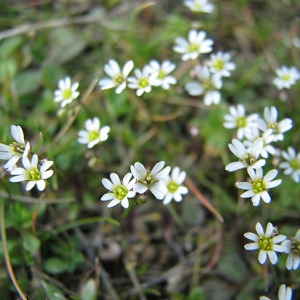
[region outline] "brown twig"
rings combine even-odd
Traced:
[[[62,129],[58,133],[54,138],[53,140],[53,144],[56,144],[60,138],[62,138],[70,127],[76,118],[82,107],[87,101],[89,96],[95,87],[98,81],[98,79],[94,79],[88,88],[83,96],[83,99],[81,103],[76,106],[74,110],[74,114],[70,117],[68,121]]]
[[[4,204],[4,200],[2,200],[0,206],[1,229],[1,236],[4,254],[6,264],[9,275],[16,289],[22,300],[27,300],[27,298],[25,294],[19,285],[14,273],[11,263],[7,245],[7,240],[5,228],[5,223]]]
[[[197,198],[211,213],[215,215],[220,222],[224,222],[224,220],[222,216],[221,215],[203,195],[197,188],[191,180],[191,179],[187,177],[185,181],[187,185],[191,191]]]

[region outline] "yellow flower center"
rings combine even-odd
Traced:
[[[224,69],[225,65],[225,61],[221,59],[217,59],[219,60],[215,60],[213,63],[214,68],[219,71]]]
[[[272,238],[264,236],[262,236],[259,238],[258,245],[260,250],[268,251],[273,250],[274,243]]]
[[[117,85],[121,85],[125,80],[125,78],[122,73],[120,73],[116,75],[113,79],[116,84]]]
[[[64,99],[68,99],[72,98],[72,93],[73,95],[72,91],[73,90],[67,89],[63,91],[62,94]]]
[[[205,91],[209,91],[217,89],[216,88],[212,80],[211,79],[207,79],[202,81],[201,82],[201,83]]]
[[[26,173],[27,177],[29,181],[34,181],[41,180],[41,176],[40,172],[37,168],[33,167],[32,168],[27,170]]]
[[[198,52],[199,51],[200,45],[199,44],[191,43],[190,43],[188,47],[188,51],[191,53],[192,52]]]
[[[149,187],[155,183],[156,181],[157,183],[157,181],[150,172],[151,171],[147,171],[146,175],[144,177],[140,182],[144,184]]]
[[[291,249],[293,253],[300,255],[300,241],[293,239],[292,240]]]
[[[293,170],[297,170],[300,169],[300,163],[297,158],[295,158],[290,161],[290,166],[291,166]]]
[[[90,141],[94,141],[100,138],[100,132],[96,130],[91,130],[88,135],[89,142]]]
[[[15,155],[20,156],[22,156],[25,150],[25,146],[26,145],[22,144],[16,142],[14,142],[8,146],[10,146],[10,148],[11,152]]]
[[[269,123],[268,126],[268,128],[273,129],[273,131],[275,134],[279,134],[280,132],[279,127],[277,122],[272,122],[274,123]]]
[[[245,116],[241,116],[236,119],[236,124],[238,128],[243,128],[247,126],[247,118]]]
[[[126,197],[128,193],[128,190],[124,185],[120,185],[115,187],[113,192],[114,194],[117,199],[122,200]]]
[[[174,181],[170,181],[167,186],[168,191],[173,194],[178,190],[179,186],[179,185],[178,183]]]
[[[138,80],[138,84],[140,88],[147,88],[145,87],[149,86],[149,79],[147,78],[141,78]]]
[[[167,74],[162,70],[160,70],[158,74],[158,78],[160,79],[164,79],[165,78]]]
[[[290,74],[286,74],[282,76],[281,75],[281,79],[284,81],[290,81],[291,77]]]
[[[260,193],[267,190],[267,186],[263,179],[257,178],[259,179],[256,179],[252,182],[253,190],[256,194],[259,193]]]

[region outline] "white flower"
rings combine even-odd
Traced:
[[[253,168],[253,169],[262,167],[266,163],[264,159],[258,159],[260,154],[263,147],[263,139],[259,138],[254,142],[247,148],[245,146],[242,142],[236,139],[233,139],[231,144],[227,145],[233,154],[239,158],[239,161],[230,163],[224,169],[230,172],[249,167]]]
[[[125,208],[129,208],[129,203],[128,198],[133,198],[136,194],[132,189],[136,181],[135,177],[131,180],[132,175],[133,174],[129,173],[126,174],[121,182],[119,177],[116,173],[111,173],[110,176],[111,181],[110,182],[107,178],[102,179],[102,183],[107,190],[111,191],[105,194],[101,197],[101,201],[106,201],[111,200],[107,207],[112,207],[117,205],[120,204]]]
[[[271,145],[270,145],[274,140],[273,130],[271,129],[266,129],[261,135],[258,130],[249,131],[245,133],[247,140],[244,141],[244,145],[247,147],[251,147],[256,140],[258,139],[262,139],[263,141],[263,146],[259,155],[263,157],[264,158],[268,158],[269,154],[275,155],[274,154],[276,153],[276,149]]]
[[[291,86],[295,84],[298,79],[300,78],[300,74],[297,68],[293,66],[294,67],[288,68],[287,66],[283,66],[281,67],[276,69],[276,73],[277,77],[273,80],[273,84],[280,90],[286,88],[288,89],[292,87]]]
[[[211,54],[210,59],[211,60],[207,61],[207,65],[212,73],[217,74],[221,76],[228,77],[231,75],[231,71],[233,71],[236,67],[234,63],[230,62],[231,56],[229,53],[224,53],[220,51],[215,54]]]
[[[156,81],[157,73],[153,73],[151,68],[147,65],[143,68],[142,72],[139,68],[134,70],[135,77],[129,77],[128,80],[128,87],[137,90],[136,93],[137,96],[141,96],[144,93],[149,93],[154,85]]]
[[[184,0],[184,5],[188,7],[191,11],[197,12],[212,13],[214,9],[214,5],[210,3],[206,0]]]
[[[106,78],[99,80],[99,84],[102,90],[116,87],[116,93],[119,94],[126,88],[127,80],[127,78],[134,66],[134,64],[132,60],[126,62],[122,70],[122,72],[118,64],[115,60],[111,59],[104,67],[104,72],[112,78]]]
[[[190,30],[188,36],[188,40],[185,39],[181,37],[176,38],[176,44],[173,48],[174,52],[182,53],[182,60],[186,61],[187,60],[191,59],[193,60],[197,58],[201,53],[208,53],[212,51],[213,40],[209,39],[205,39],[206,35],[206,31],[201,31],[197,32],[195,29],[191,29],[193,30]]]
[[[79,92],[77,90],[79,83],[77,82],[72,84],[71,81],[70,77],[67,77],[64,79],[59,80],[58,85],[59,89],[55,91],[54,92],[54,101],[57,102],[61,102],[61,104],[60,104],[62,108],[66,106],[66,105],[70,103],[79,96]]]
[[[295,270],[299,268],[300,266],[300,230],[299,228],[295,236],[291,240],[287,240],[283,242],[284,246],[286,246],[286,251],[288,254],[287,260],[286,263],[286,267],[289,271],[290,270],[294,269]]]
[[[284,174],[288,175],[292,175],[291,176],[295,182],[300,182],[300,153],[296,153],[295,149],[292,147],[288,147],[287,151],[282,151],[282,156],[285,158],[286,162],[284,162],[280,163],[279,167],[283,169],[284,169]]]
[[[279,179],[272,181],[277,175],[278,171],[275,169],[270,170],[264,177],[263,174],[263,169],[260,167],[256,169],[248,168],[247,170],[249,175],[251,179],[251,182],[238,182],[237,187],[247,191],[240,195],[243,198],[251,198],[252,202],[253,202],[253,206],[258,206],[260,202],[260,197],[266,203],[271,203],[271,198],[268,192],[269,189],[277,186],[281,183],[282,179]]]
[[[133,190],[140,194],[144,193],[149,189],[156,198],[160,200],[164,198],[164,197],[167,192],[167,188],[164,180],[169,173],[171,168],[168,166],[163,169],[165,162],[161,161],[154,166],[151,170],[147,170],[141,163],[137,162],[133,165],[131,165],[131,171],[133,175],[137,180],[137,181],[133,187]]]
[[[292,290],[291,288],[286,286],[285,284],[281,284],[278,291],[278,300],[292,300]],[[271,299],[265,296],[260,296],[259,300],[271,300]]]
[[[90,119],[86,120],[85,125],[86,130],[80,130],[78,134],[78,142],[82,144],[87,144],[87,147],[90,148],[94,147],[96,144],[104,141],[107,140],[109,131],[110,131],[110,127],[108,126],[103,126],[101,129],[100,125],[100,121],[99,119],[95,117],[94,119]]]
[[[38,156],[35,154],[32,156],[31,163],[27,156],[22,158],[22,163],[24,168],[19,167],[12,170],[10,175],[16,175],[10,178],[10,182],[17,182],[28,181],[25,189],[28,191],[32,189],[36,185],[39,191],[43,191],[46,186],[45,180],[49,178],[53,175],[53,170],[47,170],[53,165],[53,161],[48,160],[42,162],[41,166],[38,166]]]
[[[293,125],[292,122],[291,118],[286,118],[279,122],[277,121],[278,113],[277,108],[273,106],[271,107],[266,107],[264,110],[264,120],[259,118],[257,121],[258,126],[262,131],[266,131],[268,129],[272,129],[273,131],[273,141],[283,140],[285,138],[284,137],[283,133],[291,129]]]
[[[156,76],[154,84],[156,86],[160,86],[167,91],[170,87],[170,85],[174,85],[177,81],[175,77],[168,75],[175,69],[176,65],[172,63],[168,60],[163,61],[160,65],[159,62],[155,60],[151,60],[148,65],[148,66],[151,70],[152,73],[156,74]]]
[[[252,114],[248,116],[245,115],[246,111],[244,106],[238,103],[237,107],[231,106],[229,110],[230,112],[231,113],[224,116],[225,121],[223,125],[225,126],[223,127],[230,129],[237,128],[237,136],[239,140],[243,139],[245,132],[250,131],[251,131],[256,128],[257,128],[257,123],[258,115],[256,114]]]
[[[7,161],[4,166],[5,169],[10,172],[15,166],[21,157],[26,156],[27,156],[29,151],[30,151],[30,146],[29,142],[25,141],[23,131],[21,127],[19,126],[12,125],[11,128],[11,134],[15,141],[9,145],[1,144],[0,142],[0,159],[3,160],[7,160]]]
[[[186,172],[182,171],[180,171],[179,167],[175,167],[171,172],[171,176],[167,176],[166,180],[165,181],[167,188],[167,192],[162,203],[166,205],[170,203],[173,198],[176,202],[180,202],[182,199],[182,195],[183,195],[188,193],[188,189],[184,186],[182,184],[185,179],[186,175]]]
[[[270,261],[273,265],[277,263],[277,257],[276,252],[285,252],[285,247],[277,244],[283,242],[287,237],[283,235],[276,235],[276,231],[272,223],[268,222],[265,233],[261,224],[258,221],[256,225],[256,230],[257,234],[250,232],[244,234],[245,237],[254,242],[244,245],[245,250],[259,250],[258,260],[260,264],[264,264],[267,260],[267,256],[269,257]]]
[[[222,87],[222,81],[220,76],[211,74],[207,66],[200,66],[198,65],[195,69],[195,73],[200,82],[194,81],[188,82],[185,86],[185,88],[190,95],[194,96],[198,96],[204,94],[204,98],[203,100],[205,105],[209,106],[212,104],[218,104],[221,99],[221,94],[218,90]]]

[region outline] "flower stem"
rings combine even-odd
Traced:
[[[192,192],[197,198],[211,213],[215,215],[217,219],[221,222],[224,222],[224,220],[220,213],[216,210],[216,208],[212,206],[212,205],[203,195],[196,187],[189,177],[187,177],[185,181],[187,185]]]
[[[18,293],[22,300],[27,300],[27,299],[24,293],[18,283],[11,265],[8,249],[7,245],[7,241],[5,229],[5,220],[4,205],[4,201],[2,200],[0,204],[0,209],[1,229],[1,236],[3,247],[4,255],[7,268],[9,275]]]

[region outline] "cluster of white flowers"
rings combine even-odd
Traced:
[[[264,108],[264,117],[262,118],[257,114],[246,115],[246,111],[244,106],[240,104],[235,107],[230,107],[230,113],[225,116],[224,128],[232,129],[236,129],[236,136],[229,145],[229,149],[239,160],[229,163],[225,168],[227,171],[232,172],[246,167],[251,180],[250,182],[239,182],[235,185],[240,189],[247,190],[240,196],[246,198],[251,197],[254,206],[258,206],[260,202],[261,197],[265,203],[270,203],[271,198],[268,192],[269,189],[277,186],[281,183],[280,179],[272,181],[278,174],[277,169],[272,169],[263,176],[263,168],[266,164],[266,160],[270,155],[274,155],[280,151],[274,147],[273,143],[284,140],[284,133],[292,128],[292,119],[286,118],[281,121],[277,121],[278,113],[277,109],[273,106]],[[285,174],[292,175],[294,179],[299,177],[298,174],[299,163],[293,150],[289,147],[289,154],[283,151],[282,154],[287,161],[280,164],[279,167],[285,169]]]
[[[198,64],[195,68],[191,70],[191,74],[194,79],[186,84],[185,88],[189,95],[194,96],[198,96],[203,95],[203,101],[205,105],[209,106],[213,104],[219,104],[221,100],[221,95],[220,90],[222,87],[222,77],[229,77],[235,68],[235,64],[229,60],[232,58],[230,54],[219,51],[216,53],[212,53],[209,59],[204,61],[202,64]],[[213,41],[212,39],[206,39],[206,32],[202,30],[198,32],[194,29],[190,29],[187,40],[181,36],[176,39],[176,44],[173,48],[175,52],[182,54],[182,61],[191,60],[195,60],[202,56],[200,54],[209,53],[212,51]],[[202,1],[201,5],[194,3],[195,7],[204,7],[205,3]],[[191,5],[191,2],[187,2]]]
[[[297,183],[300,179],[300,157],[292,147],[289,147],[287,152],[276,148],[274,144],[279,141],[284,141],[284,133],[291,129],[293,125],[292,120],[288,118],[278,121],[278,112],[276,107],[266,107],[262,118],[257,113],[247,115],[245,107],[240,104],[229,108],[229,114],[225,115],[224,127],[230,129],[235,129],[235,136],[229,144],[229,149],[239,159],[224,166],[227,171],[232,172],[242,169],[246,169],[250,179],[249,182],[244,182],[238,181],[235,186],[244,191],[241,195],[242,198],[251,198],[253,206],[259,206],[261,198],[266,203],[271,203],[271,197],[269,194],[269,190],[281,184],[282,180],[278,179],[274,180],[278,173],[277,167],[283,169],[285,174],[290,175]],[[256,233],[248,232],[244,234],[246,238],[252,241],[244,246],[246,250],[259,250],[258,259],[259,263],[264,264],[269,257],[270,263],[274,265],[278,262],[277,253],[287,253],[286,267],[288,270],[300,268],[300,228],[297,232],[295,236],[289,239],[284,235],[278,233],[278,229],[274,227],[272,223],[268,222],[265,232],[261,223],[257,222],[256,227]],[[279,299],[292,299],[292,289],[281,284],[278,294]],[[266,162],[270,155],[274,156],[277,155],[277,162],[273,169],[268,170],[264,176],[264,167],[271,164]],[[260,300],[265,300],[270,298],[261,295]],[[280,152],[285,162],[280,162]]]
[[[126,174],[122,181],[116,173],[110,174],[110,180],[106,178],[102,179],[102,184],[109,192],[104,194],[101,198],[102,201],[111,201],[108,205],[108,207],[112,207],[120,203],[125,208],[129,208],[129,199],[134,198],[137,194],[140,195],[144,194],[149,190],[157,200],[163,200],[163,204],[169,204],[173,199],[177,202],[181,201],[183,195],[188,193],[188,189],[184,186],[182,184],[185,179],[186,175],[185,171],[180,171],[179,167],[175,167],[172,171],[170,176],[171,167],[169,166],[164,167],[166,162],[162,161],[156,164],[151,170],[147,168],[139,162],[137,162],[130,166],[130,172]]]
[[[46,179],[50,178],[53,174],[53,170],[47,170],[52,166],[53,162],[47,159],[39,160],[37,154],[32,154],[30,149],[31,149],[29,142],[25,140],[23,130],[20,126],[12,125],[11,128],[11,135],[15,141],[8,145],[0,143],[0,159],[8,161],[4,164],[4,168],[13,176],[10,179],[11,182],[27,182],[25,189],[28,191],[32,189],[36,184],[38,191],[43,191],[46,186]],[[22,163],[22,166],[19,166],[19,159]]]
[[[131,60],[126,62],[122,70],[119,65],[115,60],[111,59],[104,67],[104,72],[111,78],[105,78],[100,80],[99,84],[102,90],[113,88],[115,88],[116,93],[119,94],[127,87],[136,90],[136,95],[140,96],[151,91],[153,87],[161,87],[166,90],[167,90],[171,87],[169,86],[177,83],[177,79],[169,74],[175,69],[176,65],[168,60],[163,61],[161,64],[156,60],[152,60],[141,69],[134,69],[134,76],[128,76],[134,67],[134,62]]]

